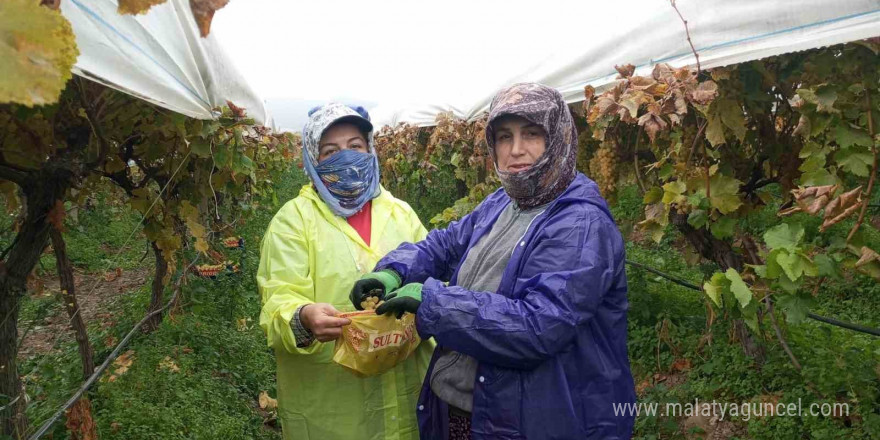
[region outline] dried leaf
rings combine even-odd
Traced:
[[[203,38],[207,36],[210,32],[210,28],[214,13],[225,6],[229,0],[189,0],[193,15],[200,30],[200,33]]]
[[[665,63],[656,64],[652,72],[652,76],[655,80],[663,82],[670,85],[674,83],[675,79],[674,72],[671,66]]]
[[[235,104],[228,100],[227,99],[226,103],[236,118],[245,118],[246,116],[246,112],[245,108],[236,106]]]
[[[718,86],[714,81],[708,80],[701,83],[694,89],[688,93],[690,100],[691,101],[701,105],[706,105],[712,102],[717,95]]]
[[[112,374],[107,378],[107,382],[113,382],[117,380],[119,376],[120,376],[127,372],[129,368],[132,364],[134,359],[135,350],[129,350],[124,353],[115,359],[113,363],[114,367],[116,367]]]
[[[167,356],[159,363],[158,369],[165,369],[171,372],[178,373],[180,370],[176,363],[169,357],[171,356]]]
[[[590,85],[586,85],[584,89],[585,100],[590,101],[594,98],[595,92],[595,88]]]
[[[604,116],[618,111],[619,107],[617,103],[610,97],[604,94],[598,98],[596,105],[596,111],[598,111],[598,116]]]
[[[683,372],[689,371],[691,368],[691,361],[686,358],[681,358],[675,360],[671,366],[671,369],[676,371]]]
[[[645,131],[648,135],[652,143],[653,143],[656,137],[657,133],[666,128],[669,125],[660,117],[651,113],[647,113],[638,118],[638,125],[644,127]]]
[[[799,209],[812,215],[815,214],[827,206],[839,185],[825,185],[791,190],[794,196]]]
[[[825,209],[824,220],[819,230],[823,232],[828,228],[841,221],[858,210],[861,205],[861,185],[853,190],[843,194],[829,202]]]
[[[125,14],[136,15],[145,13],[152,7],[159,4],[165,3],[166,0],[119,0],[117,11],[118,14]]]
[[[619,72],[618,78],[628,78],[633,76],[635,70],[635,66],[631,64],[626,64],[621,66],[615,65],[615,69]]]
[[[860,258],[855,265],[856,268],[866,265],[874,261],[880,260],[880,254],[864,245],[861,249],[861,253]]]
[[[806,138],[810,137],[811,131],[811,124],[810,120],[807,116],[802,114],[799,119],[798,124],[793,131],[793,135],[800,136]]]
[[[266,391],[262,391],[259,396],[259,404],[260,408],[269,411],[273,410],[277,408],[277,400],[273,398],[269,397],[268,393]]]

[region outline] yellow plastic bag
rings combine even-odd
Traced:
[[[343,334],[335,342],[333,361],[360,377],[367,377],[382,374],[407,358],[418,346],[421,340],[415,328],[415,315],[406,312],[399,320],[393,314],[377,315],[374,310],[366,310],[341,314],[337,317],[349,318],[351,323],[343,328]]]

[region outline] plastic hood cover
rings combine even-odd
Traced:
[[[211,109],[225,104],[226,100],[246,109],[249,116],[257,122],[274,128],[263,102],[234,68],[233,64],[212,35],[201,39],[187,0],[171,0],[152,8],[144,15],[119,15],[116,0],[66,0],[61,3],[62,14],[71,22],[80,52],[74,73],[166,108],[195,118],[206,119],[216,118]]]

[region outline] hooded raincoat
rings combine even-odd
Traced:
[[[395,198],[383,189],[372,201],[371,245],[367,245],[345,219],[334,214],[310,184],[302,188],[298,197],[285,204],[272,220],[261,244],[261,255],[257,278],[263,305],[259,321],[277,358],[277,392],[284,437],[288,440],[362,439],[367,440],[408,440],[418,438],[415,410],[417,397],[433,348],[433,341],[424,341],[411,357],[383,375],[360,379],[332,362],[334,343],[315,342],[306,348],[298,348],[289,322],[299,306],[316,302],[330,303],[340,311],[352,311],[348,296],[352,285],[365,273],[371,270],[381,257],[404,242],[415,242],[425,238],[426,231],[415,213],[406,203]]]
[[[629,439],[635,418],[628,414],[615,414],[615,406],[635,403],[635,394],[627,352],[627,288],[624,243],[596,183],[576,171],[577,133],[573,119],[561,95],[554,89],[535,83],[519,83],[498,91],[490,108],[486,136],[490,154],[495,160],[493,122],[508,115],[518,116],[544,128],[546,149],[528,169],[512,174],[495,167],[504,188],[491,195],[472,212],[443,230],[433,230],[423,242],[403,245],[381,260],[375,270],[393,269],[408,283],[423,283],[421,304],[416,315],[416,328],[423,338],[434,337],[440,347],[432,360],[417,406],[421,439],[446,440],[449,435],[450,407],[431,390],[430,379],[441,351],[459,352],[478,360],[472,397],[471,432],[472,439]],[[524,209],[547,205],[546,209],[536,216],[512,249],[496,292],[474,292],[456,285],[460,269],[472,248],[491,231],[503,211],[511,202]]]
[[[511,199],[503,189],[492,194],[472,212],[443,230],[433,230],[423,242],[403,245],[381,260],[375,270],[393,269],[407,282],[423,282],[422,301],[416,317],[417,330],[423,338],[434,337],[439,346],[475,357],[479,364],[474,381],[472,439],[630,439],[634,420],[633,416],[615,414],[614,405],[636,402],[627,353],[627,283],[625,275],[623,240],[595,183],[579,172],[570,185],[538,216],[514,249],[497,292],[472,292],[456,286],[458,270],[471,248],[488,232]],[[416,408],[422,439],[443,440],[448,439],[448,405],[433,393],[426,379]],[[436,355],[426,375],[430,378]]]

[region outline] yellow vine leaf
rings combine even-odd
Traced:
[[[167,0],[119,0],[117,12],[120,14],[127,14],[136,15],[145,13],[152,7],[163,3]]]
[[[72,76],[71,70],[79,53],[70,23],[56,10],[41,6],[37,0],[2,0],[0,4],[0,64],[0,103],[18,103],[28,107],[56,103],[66,83]]]

